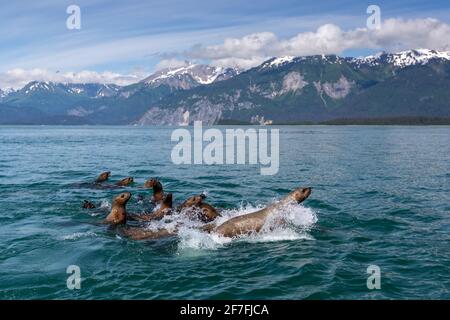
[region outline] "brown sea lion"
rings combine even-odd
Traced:
[[[268,217],[273,214],[280,211],[285,205],[292,203],[300,203],[307,199],[311,193],[311,188],[299,188],[294,190],[281,200],[268,206],[265,208],[252,213],[243,215],[230,219],[212,230],[211,231],[226,237],[235,237],[244,234],[249,234],[255,232],[259,232],[262,228]]]
[[[144,187],[147,188],[152,188],[153,190],[152,202],[159,202],[163,200],[164,196],[163,187],[160,181],[155,178],[153,178],[148,180],[144,183]]]
[[[200,195],[192,196],[185,201],[179,208],[182,211],[192,218],[197,217],[202,221],[206,223],[210,222],[216,219],[220,215],[214,207],[207,203],[203,202],[207,195],[202,194]]]
[[[147,240],[158,239],[166,237],[174,236],[176,235],[176,231],[170,231],[166,229],[159,229],[155,231],[136,227],[129,227],[121,229],[121,233],[125,236],[128,237],[134,240]]]
[[[105,172],[104,172],[99,175],[95,181],[96,183],[100,183],[104,182],[108,180],[111,174],[111,172],[109,171]]]
[[[192,196],[190,197],[181,204],[177,209],[179,211],[183,210],[184,209],[191,208],[200,204],[206,196],[203,194],[199,195]]]
[[[136,214],[129,215],[129,218],[133,220],[142,221],[147,221],[158,220],[162,219],[165,215],[170,214],[170,213],[172,209],[172,193],[168,193],[164,198],[160,208],[153,213],[149,215],[134,215]]]
[[[125,178],[116,183],[116,186],[128,186],[134,182],[134,179],[132,177],[129,177]]]
[[[158,239],[177,235],[178,229],[179,224],[174,230],[170,231],[166,229],[150,230],[144,228],[136,227],[128,227],[121,230],[124,236],[128,237],[135,240],[147,240]],[[164,205],[165,202],[170,200],[170,209],[172,205],[172,198],[170,193],[164,199],[163,203],[158,211],[153,214],[148,216],[149,217],[143,216],[132,215],[132,218],[137,220],[144,221],[150,221],[155,219],[155,216],[159,216],[161,211],[169,209],[168,204]],[[199,195],[193,196],[187,199],[182,205],[178,207],[178,210],[188,210],[201,203],[205,195]],[[167,209],[163,209],[163,205],[168,207],[165,208]],[[165,215],[164,213],[161,217]],[[167,197],[170,195],[170,198]]]
[[[121,224],[125,224],[127,219],[126,205],[128,201],[129,201],[131,197],[131,193],[129,192],[123,192],[114,198],[112,205],[111,211],[104,221],[104,223],[106,223],[116,225]]]
[[[199,218],[204,222],[206,223],[214,221],[216,218],[221,216],[215,208],[209,204],[204,202],[200,203],[199,207],[201,211],[201,214]]]

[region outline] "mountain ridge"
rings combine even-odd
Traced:
[[[156,125],[187,125],[198,119],[210,124],[226,121],[239,121],[259,124],[308,121],[319,122],[342,119],[401,117],[450,117],[450,95],[450,53],[426,49],[417,49],[393,53],[380,53],[372,56],[355,58],[332,55],[321,55],[298,57],[287,56],[270,58],[258,66],[244,71],[235,69],[192,64],[161,70],[138,82],[127,86],[92,84],[66,84],[43,82],[31,82],[22,88],[3,95],[0,103],[8,106],[10,112],[14,113],[14,108],[32,108],[49,117],[56,117],[64,123]]]

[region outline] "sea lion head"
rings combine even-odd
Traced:
[[[134,181],[135,180],[131,177],[126,177],[128,178],[125,178],[121,180],[117,183],[117,185],[122,186],[127,186],[133,183]]]
[[[146,188],[153,188],[158,182],[159,181],[155,178],[152,178],[145,181],[144,186]]]
[[[107,181],[111,174],[111,172],[109,171],[101,173],[98,177],[97,176],[96,182],[102,182]]]
[[[128,202],[131,197],[131,193],[129,192],[123,192],[114,198],[111,210],[108,216],[106,217],[105,222],[115,225],[121,224],[125,224],[127,219],[126,207],[126,203]]]
[[[312,191],[312,189],[311,187],[307,187],[305,188],[298,188],[294,190],[291,194],[292,199],[298,203],[300,203],[304,201],[304,200],[308,198]]]
[[[189,198],[181,205],[181,208],[186,208],[200,205],[205,197],[207,197],[203,194],[199,195],[196,195]]]
[[[130,192],[123,192],[114,198],[114,202],[113,205],[118,205],[125,206],[126,204],[130,199],[132,195]]]

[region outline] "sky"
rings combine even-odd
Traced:
[[[167,67],[177,67],[190,61],[221,66],[236,66],[244,69],[256,66],[270,57],[288,55],[335,54],[346,56],[360,56],[382,51],[394,52],[414,48],[426,48],[450,51],[450,1],[423,1],[407,0],[391,1],[265,0],[252,1],[220,0],[157,0],[145,1],[129,0],[125,1],[99,0],[51,0],[23,1],[2,1],[0,13],[0,88],[19,88],[32,80],[46,81],[115,83],[123,85],[135,82],[155,71]],[[80,7],[80,29],[67,29],[67,20],[72,16],[66,10],[71,4]],[[380,28],[368,28],[367,19],[372,15],[366,11],[369,5],[377,5],[380,9]]]

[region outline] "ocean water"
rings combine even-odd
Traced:
[[[450,126],[280,126],[280,170],[276,176],[261,176],[258,165],[173,165],[170,156],[173,145],[170,136],[174,128],[2,126],[0,132],[0,299],[450,299]],[[121,237],[116,231],[98,223],[105,217],[113,196],[123,190],[91,188],[87,183],[104,170],[111,170],[113,182],[129,175],[135,178],[135,186],[123,189],[134,193],[127,209],[134,213],[151,207],[148,201],[138,202],[136,195],[149,195],[149,191],[139,187],[150,177],[160,178],[166,190],[173,192],[175,203],[179,203],[189,196],[203,192],[208,193],[207,202],[223,210],[222,220],[255,210],[286,194],[297,186],[311,186],[313,191],[309,199],[282,212],[288,223],[260,234],[230,240],[200,232],[194,224],[185,223],[178,237],[155,241],[134,241]],[[82,281],[80,290],[69,290],[66,286],[68,265],[80,266]],[[367,289],[367,267],[376,264],[381,270],[381,289]],[[81,209],[84,198],[100,203],[103,208],[92,210]]]

